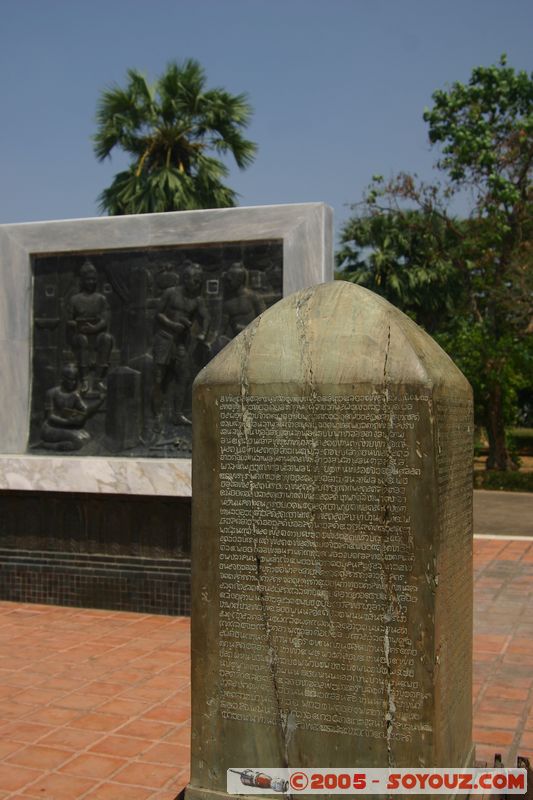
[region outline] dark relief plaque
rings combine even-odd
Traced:
[[[257,315],[282,297],[283,277],[282,240],[273,240],[201,246],[77,253],[33,257],[33,337],[31,423],[28,450],[33,453],[72,452],[83,455],[114,455],[138,457],[190,457],[191,448],[191,385],[198,371]]]

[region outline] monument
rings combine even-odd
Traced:
[[[0,225],[0,416],[0,546],[0,599],[112,608],[188,615],[190,594],[191,384],[197,372],[261,311],[289,293],[333,277],[332,212],[322,203],[191,211]]]
[[[259,313],[282,297],[282,287],[270,284],[269,275],[283,269],[283,249],[281,240],[245,242],[197,247],[152,248],[148,251],[114,250],[100,253],[34,256],[33,262],[33,309],[32,400],[29,451],[35,454],[76,449],[80,455],[142,457],[191,457],[191,384],[198,371]],[[68,444],[46,435],[46,403],[49,392],[61,381],[64,370],[74,363],[78,369],[75,390],[83,404],[94,405],[98,399],[98,411],[83,419],[74,447]]]
[[[427,334],[389,303],[361,287],[338,281],[295,293],[276,304],[248,326],[197,376],[193,390],[194,440],[193,444],[192,727],[191,777],[186,800],[205,800],[226,795],[226,771],[231,768],[322,767],[464,767],[473,765],[471,701],[472,667],[472,396],[470,386],[450,359]]]

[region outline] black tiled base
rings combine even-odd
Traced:
[[[176,615],[190,615],[190,500],[186,498],[151,497],[34,492],[0,492],[0,599],[16,601]]]
[[[111,609],[174,615],[190,615],[190,559],[155,559],[114,557],[63,553],[0,550],[0,598],[10,601]]]

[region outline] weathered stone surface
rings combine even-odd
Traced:
[[[108,378],[107,404],[106,415],[106,437],[110,449],[123,450],[134,447],[138,444],[141,433],[141,413],[142,409],[141,384],[141,372],[127,367],[119,367],[112,370]]]
[[[191,780],[186,797],[203,799],[225,791],[228,767],[464,766],[471,763],[472,529],[472,404],[469,383],[435,342],[398,310],[365,289],[337,281],[290,295],[257,319],[198,375],[194,390],[193,489],[193,719]]]

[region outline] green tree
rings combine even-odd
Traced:
[[[137,70],[129,69],[126,88],[115,86],[102,92],[97,109],[98,130],[94,137],[94,151],[101,162],[116,148],[131,156],[131,163],[128,169],[117,174],[110,186],[100,194],[99,203],[101,210],[113,215],[235,206],[237,194],[223,182],[230,172],[219,156],[231,155],[241,170],[253,162],[257,146],[242,135],[251,119],[252,109],[245,94],[233,95],[220,88],[207,89],[205,72],[198,62],[191,59],[180,64],[171,62],[152,86]]]
[[[366,285],[389,298],[431,331],[461,367],[475,388],[478,421],[485,425],[489,440],[488,468],[507,469],[514,468],[506,443],[505,427],[514,420],[517,391],[529,382],[533,365],[532,327],[533,196],[531,179],[533,163],[533,75],[509,68],[503,56],[498,65],[474,68],[468,84],[454,83],[451,88],[433,93],[434,106],[424,112],[431,143],[441,147],[441,157],[436,166],[446,183],[427,186],[408,174],[399,175],[386,183],[378,177],[343,230],[339,260],[347,278]],[[449,207],[458,191],[471,199],[470,215],[458,220]]]
[[[462,293],[457,277],[457,249],[458,231],[448,224],[435,204],[437,199],[434,187],[423,187],[418,196],[418,208],[403,208],[400,200],[407,191],[414,191],[413,179],[407,175],[400,175],[388,185],[378,176],[362,202],[351,207],[357,212],[343,227],[341,234],[341,246],[336,255],[337,263],[342,269],[338,276],[371,289],[397,306],[432,334],[444,327],[455,312]]]

